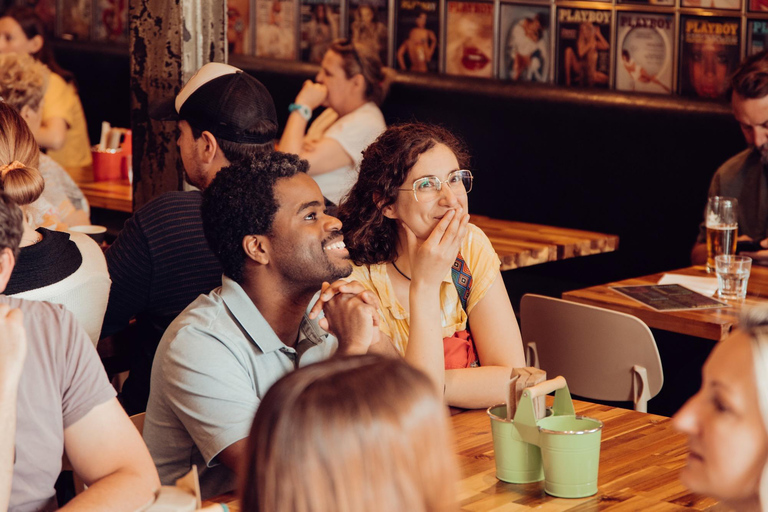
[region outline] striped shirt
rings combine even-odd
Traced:
[[[119,236],[105,254],[112,283],[108,307],[101,336],[109,335],[127,326],[131,318],[136,317],[141,343],[131,345],[131,361],[130,376],[123,389],[123,404],[130,413],[145,411],[149,390],[149,382],[152,362],[157,345],[165,330],[174,318],[201,294],[207,293],[221,285],[222,268],[218,260],[209,248],[203,232],[201,213],[202,194],[196,191],[164,193],[138,210],[126,223]]]

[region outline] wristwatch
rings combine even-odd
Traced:
[[[311,120],[312,115],[312,111],[307,105],[293,103],[288,106],[289,113],[296,111],[307,121]]]

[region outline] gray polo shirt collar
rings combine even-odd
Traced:
[[[239,284],[226,276],[222,276],[222,284],[220,295],[232,315],[245,331],[253,343],[264,353],[273,352],[279,350],[293,352],[293,348],[287,346],[282,342]],[[328,333],[321,329],[315,320],[310,320],[305,313],[300,326],[296,346],[300,355],[312,346],[319,345],[326,340]]]

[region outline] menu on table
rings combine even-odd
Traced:
[[[652,285],[622,286],[610,287],[615,291],[646,305],[657,311],[671,311],[728,307],[729,304],[698,293],[678,284],[671,284],[667,285]]]

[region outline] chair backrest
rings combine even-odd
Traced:
[[[527,294],[521,299],[521,319],[522,335],[529,357],[534,351],[538,359],[538,366],[550,376],[564,375],[572,393],[588,398],[613,401],[634,401],[636,410],[645,411],[645,403],[662,389],[663,381],[663,371],[659,354],[653,335],[648,327],[636,317],[614,311],[543,296]],[[528,361],[529,366],[534,366],[536,361]]]
[[[140,435],[143,435],[143,431],[146,413],[144,412],[130,416],[130,418]]]

